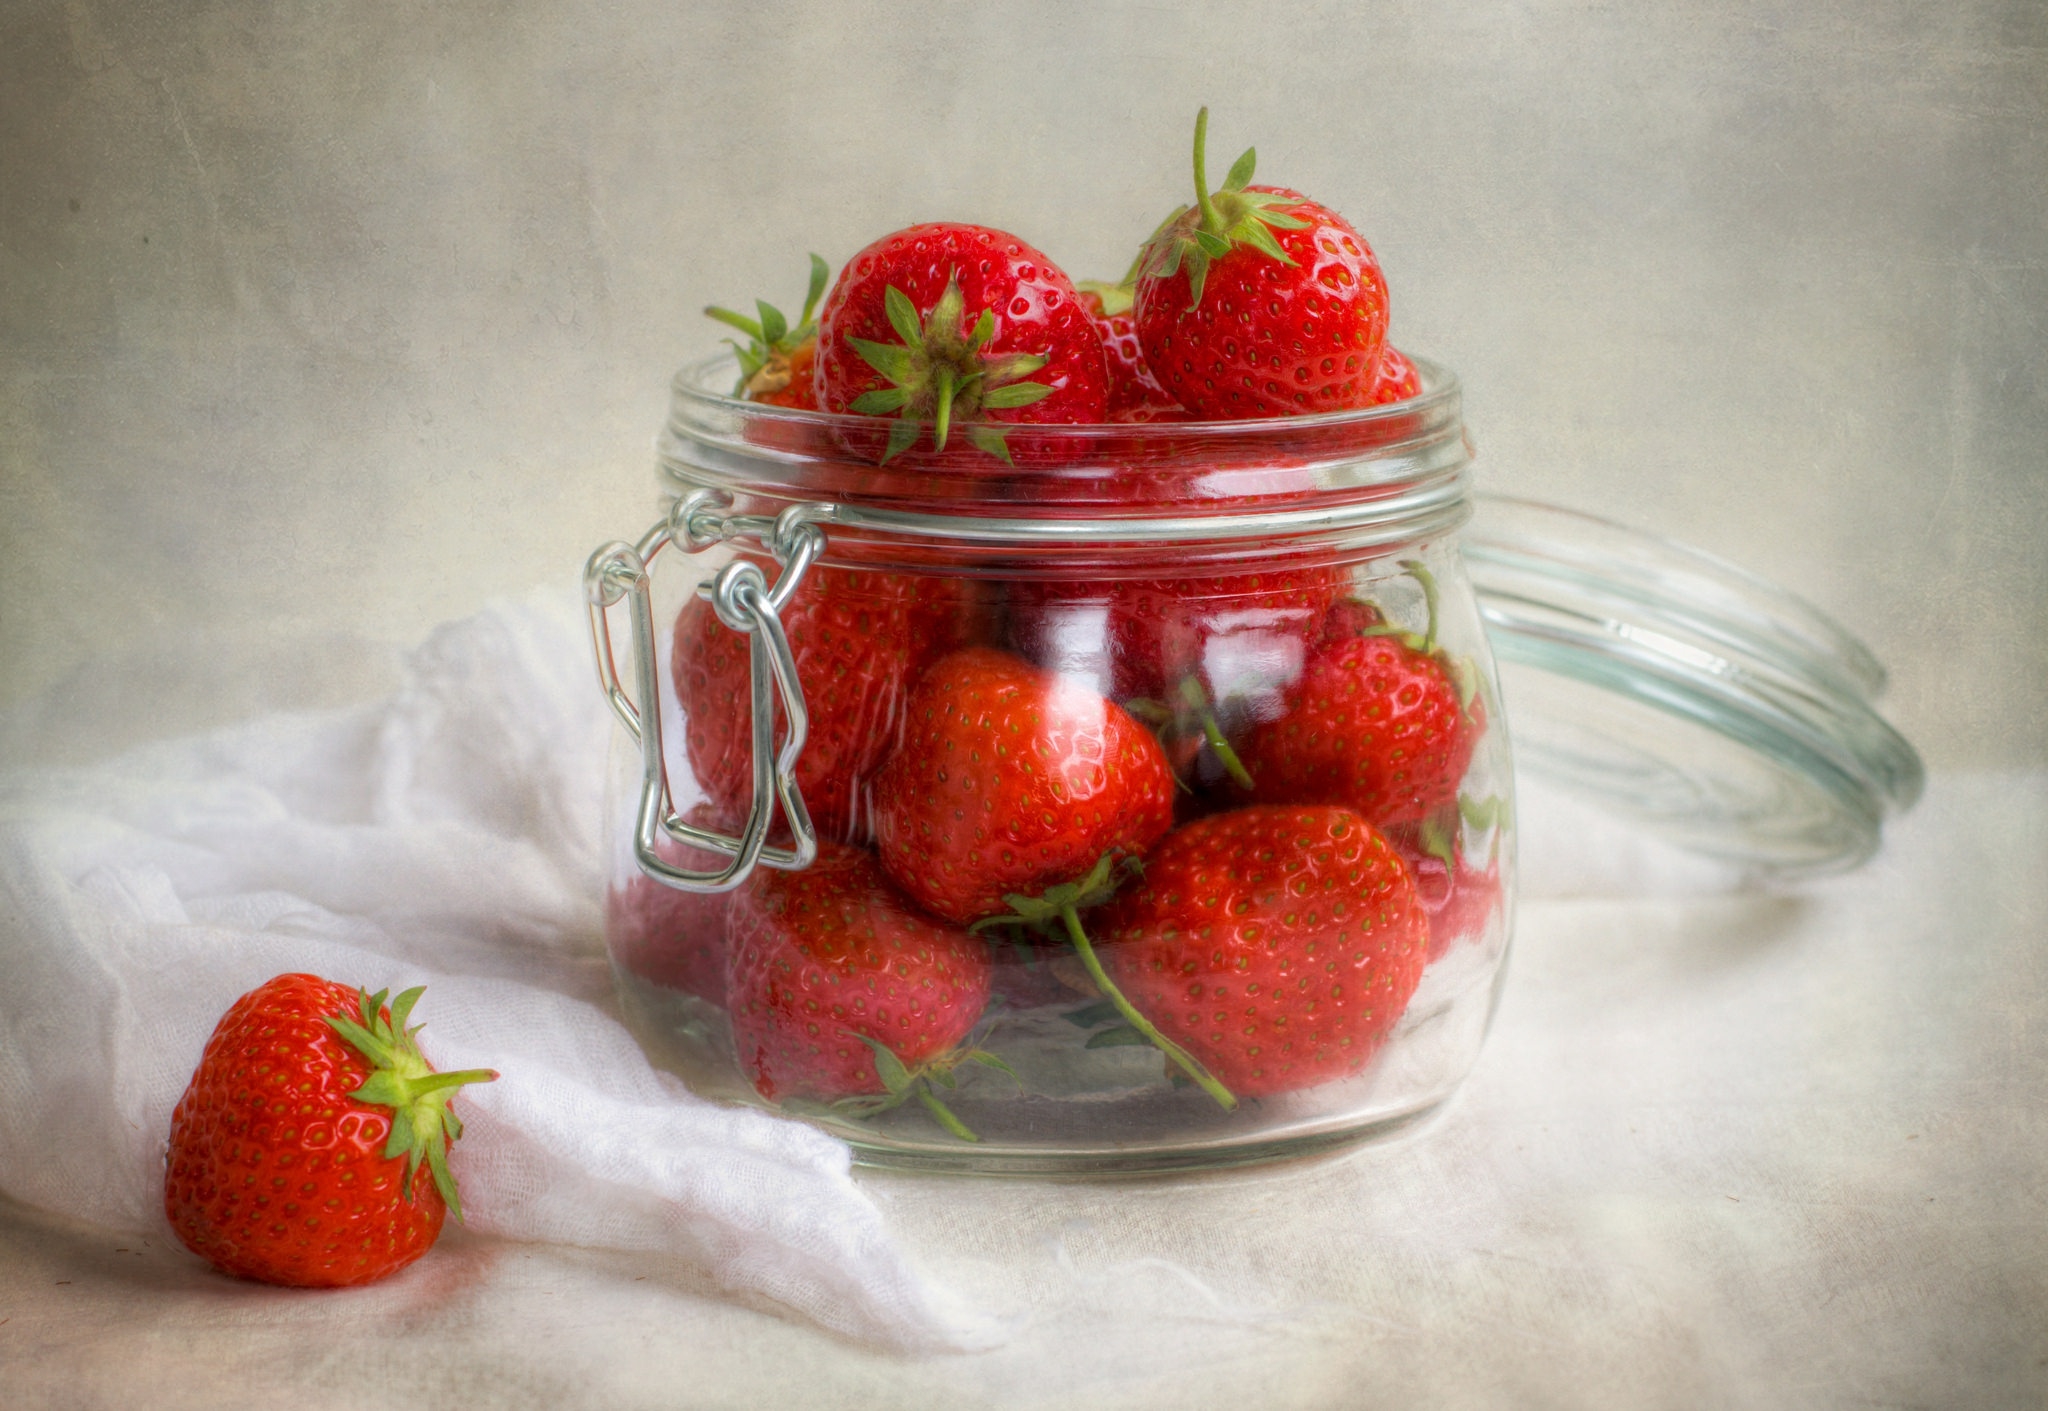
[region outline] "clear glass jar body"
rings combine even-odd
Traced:
[[[1007,464],[975,446],[916,447],[885,464],[872,422],[732,403],[713,365],[679,374],[663,462],[683,504],[634,551],[613,545],[593,559],[639,574],[638,672],[615,666],[603,593],[594,594],[600,665],[622,710],[608,809],[607,941],[627,1019],[651,1056],[706,1096],[796,1113],[846,1138],[864,1162],[992,1173],[1155,1171],[1267,1160],[1390,1131],[1441,1104],[1476,1061],[1506,960],[1513,899],[1512,774],[1488,645],[1459,551],[1468,459],[1453,379],[1427,366],[1424,395],[1407,404],[1286,422],[1010,430]],[[772,606],[801,698],[802,748],[788,772],[807,830],[754,764],[760,712],[787,746],[792,703],[768,666],[760,603]],[[743,880],[715,876],[745,844],[751,821],[764,850]],[[735,559],[760,566],[754,618],[736,606]]]

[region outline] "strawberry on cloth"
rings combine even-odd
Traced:
[[[439,630],[410,657],[397,694],[344,710],[269,715],[206,735],[151,744],[92,767],[0,771],[0,1191],[9,1199],[171,1244],[163,1192],[173,1113],[217,1022],[237,998],[282,973],[310,973],[374,991],[427,987],[408,1024],[435,1069],[498,1071],[457,1098],[465,1131],[447,1158],[472,1236],[596,1246],[624,1265],[672,1266],[865,1343],[918,1351],[988,1345],[997,1329],[916,1271],[874,1201],[851,1179],[846,1145],[800,1122],[702,1100],[653,1067],[608,1009],[612,988],[599,940],[605,760],[614,722],[590,680],[585,608],[567,590],[501,604]],[[275,661],[258,656],[221,664],[259,678]],[[151,661],[137,659],[128,696],[144,693]],[[216,1278],[194,1257],[186,1278]]]
[[[447,1147],[462,1131],[453,1103],[456,1088],[498,1077],[488,1070],[436,1074],[421,1053],[406,1020],[424,988],[411,988],[391,1002],[305,973],[278,976],[238,999],[217,1025],[172,1119],[165,1182],[165,1214],[186,1246],[226,1272],[266,1282],[303,1287],[349,1286],[381,1279],[419,1258],[437,1239],[447,1212],[462,1216],[456,1186],[447,1164]]]

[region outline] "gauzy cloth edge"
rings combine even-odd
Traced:
[[[463,1090],[466,1133],[451,1155],[471,1230],[684,1259],[733,1292],[782,1305],[846,1337],[907,1350],[973,1349],[1001,1340],[1004,1322],[968,1307],[914,1269],[852,1174],[846,1145],[799,1122],[704,1101],[656,1069],[601,1003],[610,986],[597,935],[602,779],[611,719],[591,679],[583,615],[572,594],[550,592],[499,604],[438,630],[410,658],[401,690],[377,706],[262,717],[203,735],[146,745],[100,765],[0,773],[0,1190],[25,1203],[122,1229],[162,1229],[163,1156],[171,1113],[216,1022],[235,998],[281,972],[306,971],[373,990],[424,984],[422,1045],[437,1068],[497,1068],[500,1080]]]

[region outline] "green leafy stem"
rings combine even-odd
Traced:
[[[1004,897],[1012,912],[973,923],[975,929],[1004,924],[1043,927],[1056,923],[1061,926],[1094,984],[1127,1023],[1187,1074],[1225,1110],[1235,1110],[1238,1100],[1195,1056],[1161,1032],[1127,999],[1106,973],[1080,921],[1079,908],[1106,900],[1115,890],[1119,855],[1107,852],[1084,879],[1054,887],[1037,897],[1013,894]]]

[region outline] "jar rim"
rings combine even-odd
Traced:
[[[1002,426],[1012,464],[957,437],[942,453],[923,445],[884,461],[887,418],[777,407],[731,396],[738,364],[727,354],[687,365],[671,379],[671,412],[657,444],[659,470],[677,493],[711,489],[746,501],[752,512],[774,514],[801,504],[804,518],[888,539],[1038,549],[1056,545],[1137,546],[1303,541],[1354,550],[1432,538],[1458,527],[1468,515],[1471,449],[1463,427],[1459,380],[1441,364],[1415,357],[1424,391],[1405,401],[1345,411],[1234,421]]]

